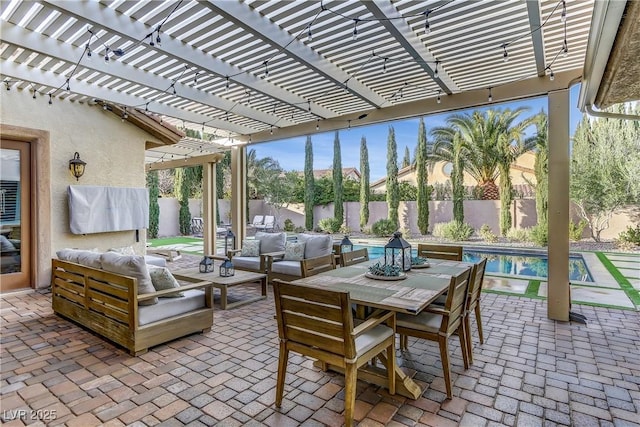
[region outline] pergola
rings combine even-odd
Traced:
[[[468,1],[464,0],[288,1],[263,0],[155,1],[103,0],[99,1],[15,0],[1,2],[0,67],[4,85],[74,102],[99,103],[125,120],[134,115],[147,115],[159,121],[194,129],[212,136],[206,141],[185,138],[178,143],[152,147],[146,152],[148,169],[204,164],[205,252],[215,248],[215,164],[222,151],[232,149],[232,221],[237,235],[245,236],[245,161],[247,145],[292,137],[539,96],[548,96],[550,156],[549,245],[549,287],[548,314],[551,319],[568,320],[570,303],[568,278],[569,164],[569,86],[582,81],[580,105],[584,110],[639,98],[638,64],[640,7],[637,2],[612,0],[592,1],[556,0]]]

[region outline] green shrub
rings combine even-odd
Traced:
[[[622,232],[618,235],[618,241],[624,244],[640,246],[640,224],[635,227],[628,226],[626,230]]]
[[[434,236],[443,238],[455,241],[461,241],[466,240],[472,235],[474,230],[469,224],[465,223],[458,222],[454,220],[447,223],[441,223],[435,224],[433,231]]]
[[[343,225],[340,226],[339,232],[343,234],[351,234],[351,231],[350,227],[347,226],[343,224]]]
[[[530,241],[530,230],[527,228],[518,229],[514,228],[510,228],[506,234],[506,238],[511,242],[526,242]]]
[[[392,233],[396,231],[397,227],[395,221],[388,219],[382,219],[372,224],[372,233],[379,237],[388,236],[392,235]]]
[[[295,228],[293,231],[296,233],[303,233],[307,230],[304,227],[300,226],[296,227]]]
[[[577,224],[572,221],[570,221],[569,226],[569,236],[570,240],[575,241],[580,241],[582,238],[583,233],[585,226],[586,228],[587,222],[583,219],[581,219]]]
[[[530,238],[536,245],[541,246],[548,246],[548,225],[545,223],[538,223],[537,225],[531,228],[530,233]]]
[[[485,242],[494,243],[498,241],[498,236],[494,234],[488,224],[483,224],[479,230],[479,234]]]
[[[340,219],[332,218],[323,218],[318,222],[318,226],[321,231],[329,233],[335,233],[339,231],[342,225],[342,221]]]
[[[289,218],[286,218],[284,222],[284,231],[289,232],[293,232],[295,228],[293,221]]]

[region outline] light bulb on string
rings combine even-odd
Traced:
[[[155,47],[155,44],[153,38],[153,33],[151,33],[148,35],[149,39],[149,45],[153,47],[154,45]]]
[[[508,62],[509,58],[509,55],[506,48],[507,47],[506,44],[503,44],[503,62]]]
[[[86,46],[86,50],[87,58],[91,60],[92,54],[89,43],[87,43]]]
[[[492,92],[492,88],[489,88],[488,102],[492,102],[493,100]]]
[[[195,73],[194,78],[194,82],[193,80],[194,85],[197,84],[197,80],[199,73],[199,71]]]
[[[273,125],[271,125],[270,128],[270,135],[273,135]]]
[[[549,77],[550,81],[554,81],[555,77],[553,70],[550,68],[549,67],[550,74],[549,72]]]
[[[384,58],[383,67],[383,73],[384,75],[387,71],[387,58]]]
[[[316,126],[316,130],[319,130],[320,126],[319,125],[319,119],[317,119]]]
[[[107,47],[105,51],[104,60],[106,62],[110,61],[109,60],[108,51],[109,53],[109,48]]]
[[[11,88],[9,84],[9,81],[4,81],[4,82],[6,86],[6,90],[9,91],[11,90]]]
[[[358,19],[354,19],[354,24],[353,33],[352,37],[354,41],[357,40],[358,36],[358,32],[357,25],[359,20]]]
[[[264,65],[265,69],[264,73],[265,77],[269,77],[269,74],[268,61],[264,61]]]
[[[51,105],[53,104],[52,99],[52,94],[50,93],[48,94],[49,98],[48,104]]]
[[[311,113],[311,102],[309,99],[308,104],[308,112]]]
[[[351,120],[348,120],[348,130],[352,129],[351,128]]]
[[[36,99],[36,91],[34,88],[33,93],[33,94],[32,98],[35,99]]]
[[[66,91],[70,91],[70,88],[69,79],[67,79],[66,84]]]
[[[438,69],[439,61],[437,61],[435,62],[434,75],[434,79],[439,79],[439,74]]]
[[[431,11],[432,10],[427,10],[424,12],[425,18],[425,23],[424,25],[425,35],[429,35],[431,31],[430,26],[429,19],[429,15]]]
[[[568,45],[566,39],[563,41],[563,45],[562,52],[563,57],[566,57],[568,54]]]
[[[307,37],[307,41],[310,42],[314,39],[313,38],[311,27],[311,23],[308,27]]]
[[[225,91],[226,92],[228,92],[230,87],[230,83],[228,75],[227,77],[226,75]]]
[[[441,102],[441,92],[439,89],[437,97],[437,103],[440,104]]]
[[[567,18],[566,5],[566,1],[564,0],[562,0],[562,7],[561,18],[561,22],[565,23]]]
[[[156,40],[156,42],[160,47],[161,43],[161,39],[159,30],[158,29]]]

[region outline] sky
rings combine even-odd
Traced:
[[[413,118],[385,123],[352,128],[339,131],[342,164],[343,168],[354,167],[360,170],[360,143],[362,136],[366,138],[369,157],[370,173],[370,183],[386,176],[387,142],[389,126],[393,126],[398,150],[398,161],[401,162],[404,156],[405,146],[409,148],[412,161],[417,142],[419,118]],[[300,171],[304,169],[304,152],[306,135],[272,142],[251,145],[248,149],[255,149],[257,158],[271,157],[276,160],[285,171]],[[333,164],[333,147],[335,131],[312,134],[314,169],[331,169]],[[513,109],[524,106],[530,109],[520,115],[524,118],[542,111],[547,111],[547,97],[540,97],[514,102],[496,104],[476,109],[485,110],[490,108]],[[577,101],[580,85],[574,85],[570,91],[570,136],[573,134],[582,114],[577,107]],[[428,137],[431,128],[446,125],[446,119],[451,112],[423,117]],[[475,109],[467,109],[458,112],[470,112]]]

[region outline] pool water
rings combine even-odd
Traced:
[[[531,252],[510,250],[506,251],[494,250],[474,250],[464,249],[463,254],[463,261],[468,262],[478,262],[483,258],[487,258],[486,272],[509,275],[538,277],[543,278],[548,277],[548,257],[544,254],[539,254]],[[569,281],[575,281],[594,282],[582,257],[578,256],[570,256],[569,263]],[[367,247],[370,258],[375,258],[384,256],[384,248],[375,246],[361,246],[355,245],[354,249]]]

